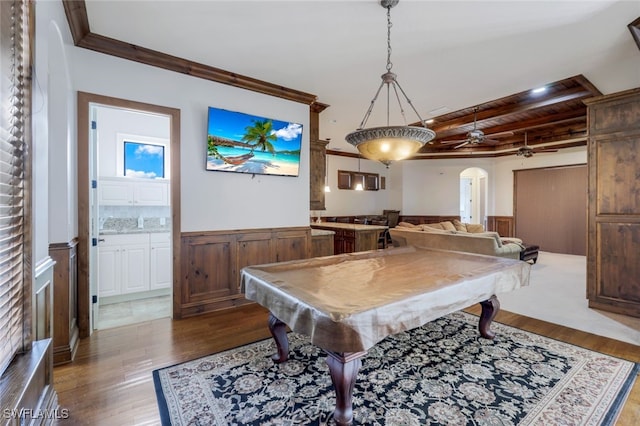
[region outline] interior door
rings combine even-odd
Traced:
[[[460,215],[462,223],[471,223],[472,215],[472,186],[473,178],[467,177],[460,177]]]
[[[587,179],[587,165],[582,165],[555,167],[514,171],[514,192],[515,236],[522,239],[525,243],[539,245],[540,250],[563,254],[585,255],[587,237],[586,233]]]
[[[477,223],[482,224],[486,230],[487,229],[486,218],[486,203],[487,183],[487,179],[485,176],[481,176],[478,181],[479,182],[478,195],[477,194],[478,202],[478,209],[479,213],[477,219]]]
[[[89,200],[90,228],[91,236],[89,241],[91,242],[89,250],[89,284],[91,301],[90,318],[90,329],[93,330],[97,329],[99,308],[98,287],[98,245],[99,237],[98,210],[97,169],[98,136],[97,129],[97,109],[95,105],[91,104],[89,110],[90,123],[89,130],[89,165],[90,193]]]

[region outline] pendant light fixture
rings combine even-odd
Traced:
[[[356,185],[354,189],[357,191],[362,191],[364,190],[363,183],[364,178],[363,177],[360,173],[360,156],[358,156],[358,175],[357,175],[359,180]]]
[[[324,192],[327,193],[331,192],[331,191],[328,180],[328,175],[329,171],[328,166],[328,154],[325,153],[325,183]]]
[[[397,5],[400,0],[380,0],[380,5],[387,9],[387,57],[386,72],[381,76],[382,80],[358,129],[346,135],[347,142],[356,147],[362,156],[368,159],[379,161],[388,166],[393,161],[398,161],[408,158],[414,154],[425,144],[430,142],[435,136],[435,132],[427,128],[426,124],[398,82],[396,74],[392,73],[391,52],[391,29],[392,25],[390,15],[391,8]],[[379,94],[384,86],[386,86],[387,98],[387,119],[386,126],[365,128]],[[391,88],[398,103],[402,117],[405,125],[390,125],[390,116]],[[413,126],[408,125],[400,97],[400,93],[415,113],[423,127]]]

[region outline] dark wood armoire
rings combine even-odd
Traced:
[[[640,88],[598,97],[587,100],[589,137],[588,142],[588,173],[589,177],[588,208],[587,295],[590,307],[633,316],[640,317]]]

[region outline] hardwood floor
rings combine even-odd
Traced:
[[[54,368],[54,385],[58,394],[60,406],[69,409],[70,418],[57,424],[92,425],[155,425],[160,423],[151,372],[155,369],[186,361],[251,342],[270,337],[267,327],[267,311],[257,305],[248,306],[177,321],[166,318],[118,328],[97,331],[91,337],[81,341],[74,362]],[[597,336],[503,311],[498,314],[496,321],[550,337],[640,363],[640,347],[630,344]],[[637,380],[617,424],[622,426],[640,425],[640,380]],[[468,311],[479,315],[480,307],[473,307]]]

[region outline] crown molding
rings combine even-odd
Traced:
[[[249,77],[207,65],[184,59],[115,39],[92,33],[90,29],[85,0],[63,0],[63,5],[73,40],[76,46],[140,63],[220,83],[308,105],[316,103],[317,96],[293,89]]]

